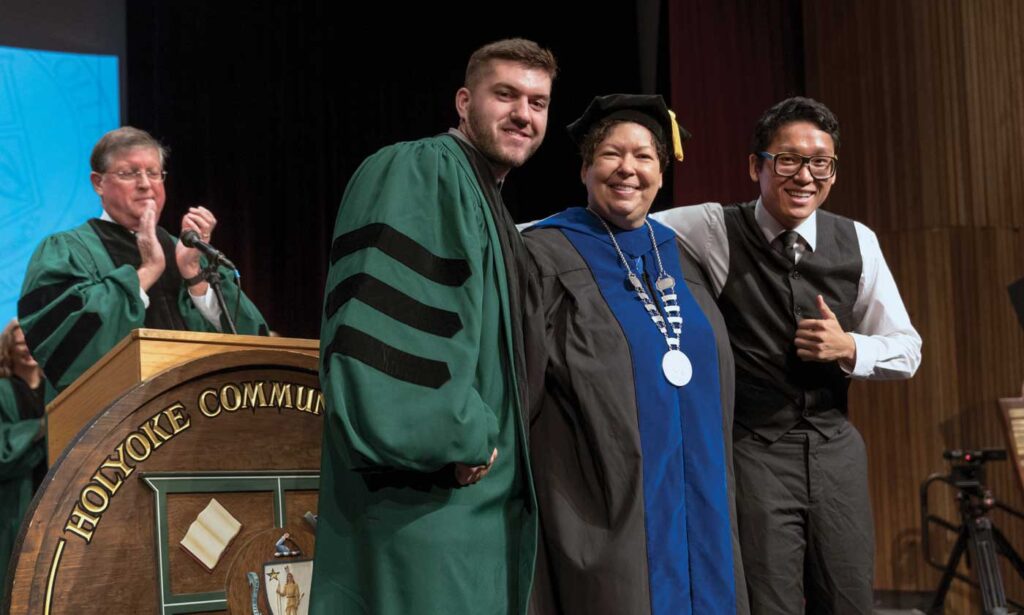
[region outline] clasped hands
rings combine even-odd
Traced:
[[[498,449],[494,448],[491,457],[486,465],[471,466],[460,463],[454,463],[455,478],[459,485],[464,486],[473,484],[479,481],[487,475],[498,456]]]
[[[136,234],[136,240],[141,258],[141,263],[138,269],[140,285],[147,292],[162,274],[166,266],[164,252],[156,236],[157,214],[155,205],[148,205],[140,218]],[[199,234],[202,241],[209,243],[217,221],[212,212],[202,206],[190,207],[187,213],[182,217],[181,232],[193,230]],[[200,252],[194,248],[189,248],[179,241],[175,251],[175,259],[179,272],[184,279],[195,277],[200,271]],[[200,297],[206,293],[208,285],[205,281],[190,287],[189,292]]]

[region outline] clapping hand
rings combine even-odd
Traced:
[[[189,207],[188,212],[182,217],[181,231],[182,235],[189,230],[195,231],[203,242],[210,243],[211,237],[217,221],[212,212],[202,206]],[[175,257],[179,272],[184,279],[192,278],[200,273],[200,253],[197,249],[186,247],[180,240],[176,248]],[[190,287],[190,292],[197,296],[205,294],[208,285],[205,281]]]

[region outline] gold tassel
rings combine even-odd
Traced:
[[[684,155],[679,126],[676,120],[676,115],[670,108],[668,111],[671,123],[672,137],[673,151],[675,158],[679,161],[684,161]]]

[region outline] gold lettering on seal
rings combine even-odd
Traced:
[[[109,498],[107,491],[96,485],[90,483],[80,492],[80,503],[87,511],[94,514],[101,515],[109,506]],[[89,498],[91,493],[95,498]]]
[[[198,396],[197,402],[200,412],[208,418],[215,418],[223,412],[235,412],[241,409],[275,408],[279,410],[292,409],[320,416],[324,410],[324,401],[322,392],[318,388],[288,382],[272,381],[244,381],[237,383],[226,383],[216,389],[210,388],[203,390]]]
[[[153,427],[148,424],[143,424],[140,428],[143,433],[149,440],[154,450],[160,447],[165,440],[157,436]]]
[[[171,406],[169,406],[161,413],[168,418],[172,431],[171,437],[190,427],[191,424],[189,415],[183,413],[185,408],[183,404],[179,402]]]
[[[270,406],[277,407],[282,409],[286,408],[290,409],[293,408],[291,390],[292,392],[292,384],[288,383],[274,382],[272,385],[270,401]]]
[[[311,413],[314,405],[315,394],[316,390],[312,388],[308,388],[301,385],[297,387],[296,398],[296,409],[303,412]]]
[[[172,436],[163,431],[159,425],[159,420],[162,415],[157,415],[152,417],[149,423],[145,423],[140,426],[141,431],[146,435],[151,443],[154,450],[158,448],[167,440]]]
[[[148,459],[154,451],[176,435],[190,427],[191,422],[183,404],[176,402],[145,420],[137,429],[126,436],[96,470],[89,481],[79,492],[78,500],[68,518],[64,530],[80,537],[89,544],[104,512],[111,506],[112,499],[136,468],[129,460],[139,463]]]
[[[124,442],[127,453],[130,458],[137,462],[143,462],[150,456],[152,449],[149,440],[138,432],[133,432],[127,436]]]
[[[113,496],[124,482],[119,476],[115,475],[116,483],[112,483],[102,472],[101,469],[97,469],[97,471],[93,474],[92,479],[102,486]]]
[[[258,382],[243,382],[242,408],[246,408],[267,407],[267,401],[264,389],[264,381]]]
[[[220,389],[220,402],[222,407],[228,412],[233,412],[239,409],[242,403],[242,397],[241,392],[237,386],[233,384],[227,384]]]
[[[212,418],[217,416],[221,411],[216,389],[204,389],[199,396],[199,407],[201,412],[206,416]],[[209,400],[211,397],[216,406],[211,409]]]
[[[99,521],[99,517],[94,517],[88,514],[77,504],[76,504],[65,526],[65,531],[70,531],[84,539],[86,543],[90,543],[94,532],[95,528]]]
[[[134,471],[134,467],[127,465],[124,460],[124,451],[125,447],[124,442],[118,444],[115,450],[116,454],[116,458],[108,457],[106,461],[102,464],[101,468],[110,468],[120,470],[123,476],[127,477]]]

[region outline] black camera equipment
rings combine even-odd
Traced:
[[[950,475],[932,474],[922,483],[920,493],[922,545],[927,563],[944,572],[929,610],[929,615],[941,615],[948,590],[954,577],[980,589],[984,615],[1008,615],[1008,604],[1021,610],[1024,606],[1012,600],[1007,600],[998,564],[999,554],[1010,562],[1024,579],[1024,561],[989,517],[989,511],[996,508],[1024,521],[1023,514],[997,501],[990,490],[985,487],[985,461],[1006,460],[1006,451],[999,449],[965,450],[957,449],[944,452],[943,457],[953,463]],[[928,512],[928,489],[934,482],[944,482],[957,490],[955,498],[959,505],[960,521],[959,527]],[[945,563],[934,560],[931,555],[929,540],[929,530],[932,523],[957,534],[957,539]],[[974,570],[978,583],[957,572],[960,558],[968,549],[968,567]]]

